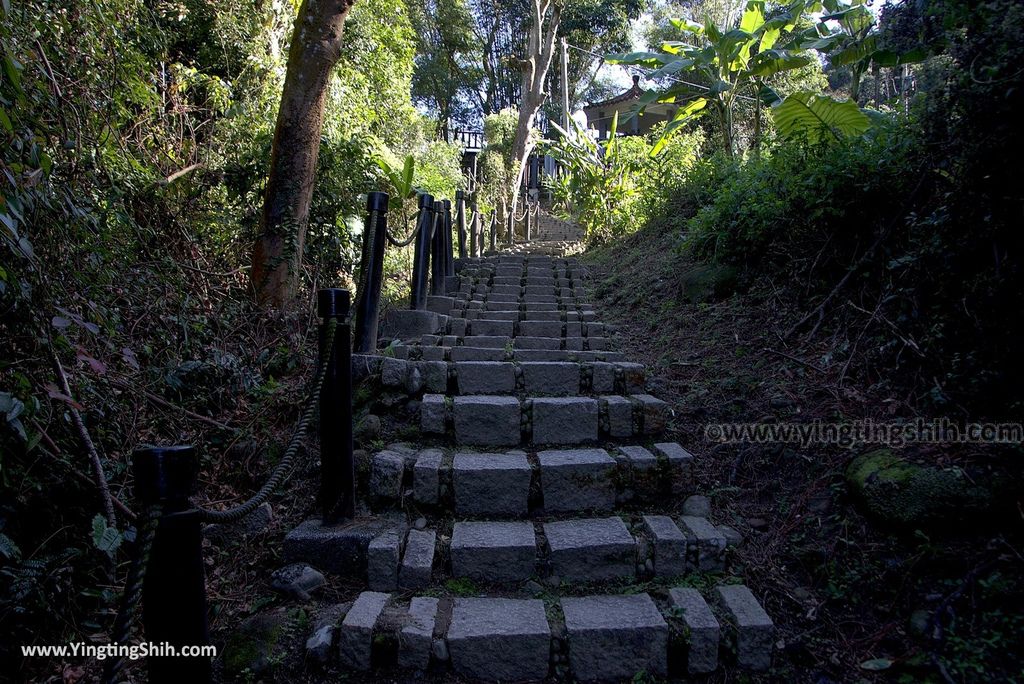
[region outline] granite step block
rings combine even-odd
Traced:
[[[502,361],[507,360],[508,354],[504,348],[491,348],[467,346],[456,346],[449,349],[448,356],[452,362],[466,361]]]
[[[413,497],[416,502],[431,506],[438,504],[441,478],[441,468],[443,463],[444,453],[438,449],[428,449],[419,453],[413,467]]]
[[[514,582],[528,579],[536,573],[537,544],[533,525],[528,522],[473,522],[455,522],[451,541],[450,552],[453,577],[465,577],[488,583]]]
[[[557,338],[563,336],[564,329],[564,325],[560,320],[554,321],[530,320],[523,320],[518,323],[518,335],[523,336],[528,336],[552,338]]]
[[[525,515],[528,511],[529,492],[532,472],[525,453],[514,452],[506,454],[486,453],[457,453],[453,460],[453,479],[455,510],[460,515],[485,516],[510,516]]]
[[[641,673],[655,677],[666,677],[668,673],[667,659],[669,632],[668,626],[649,594],[592,596],[561,599],[569,648],[570,669],[577,680],[585,682],[610,682],[633,681]]]
[[[557,337],[537,337],[520,335],[515,337],[512,341],[513,349],[558,349],[562,348],[563,342],[561,338]]]
[[[681,620],[685,628],[683,632],[687,642],[687,671],[692,674],[704,674],[713,672],[718,667],[718,653],[720,638],[720,624],[699,591],[693,588],[672,588],[669,593],[669,598],[674,614]]]
[[[506,338],[510,338],[514,333],[514,324],[512,320],[489,319],[484,318],[473,320],[469,327],[469,337],[476,338],[482,336],[493,336]]]
[[[521,435],[521,412],[520,403],[517,398],[508,396],[458,396],[453,399],[453,414],[456,439],[461,444],[500,446],[514,446],[519,444]]]
[[[720,572],[725,570],[725,553],[727,546],[727,540],[722,532],[705,518],[690,516],[679,516],[680,529],[687,535],[691,566],[703,572]]]
[[[410,602],[408,613],[408,619],[404,624],[399,633],[398,666],[405,669],[424,671],[429,667],[434,632],[439,603],[438,599],[430,597],[413,597]]]
[[[545,512],[552,513],[590,511],[611,511],[616,504],[616,462],[604,449],[576,449],[572,450],[549,450],[538,452],[537,457],[540,468],[540,477]]]
[[[505,349],[515,338],[504,335],[470,335],[463,338],[463,347],[470,347],[492,349]]]
[[[581,389],[581,367],[577,362],[524,362],[520,364],[523,375],[525,392],[530,395],[537,396],[573,396],[579,394]]]
[[[580,519],[550,522],[543,525],[544,533],[549,551],[552,573],[564,581],[603,581],[635,577],[636,553],[636,542],[620,517]]]
[[[341,663],[356,670],[367,671],[371,669],[371,657],[374,629],[382,613],[390,600],[390,594],[369,591],[360,594],[346,614],[337,634],[339,658]]]
[[[598,437],[598,401],[592,398],[578,397],[566,397],[562,398],[532,398],[532,439],[534,444],[567,445],[583,444],[596,441]]]
[[[644,530],[651,543],[655,571],[655,575],[661,577],[674,577],[684,574],[687,570],[687,555],[688,545],[687,538],[669,516],[651,515],[643,516]]]
[[[515,367],[512,363],[504,362],[459,362],[454,364],[458,390],[460,395],[485,394],[512,394],[516,389],[516,378]]]
[[[398,583],[400,588],[416,590],[428,587],[431,581],[436,542],[436,532],[432,530],[420,530],[409,530],[399,574]]]
[[[453,669],[457,674],[470,679],[497,682],[518,682],[539,681],[546,678],[549,668],[551,636],[543,601],[535,599],[479,598],[456,598],[446,639]]]
[[[773,622],[749,589],[743,585],[724,585],[715,588],[715,603],[723,611],[726,627],[734,641],[737,665],[742,668],[758,671],[768,670],[771,666],[775,632]]]

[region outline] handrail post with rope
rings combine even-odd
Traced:
[[[456,222],[458,234],[458,240],[459,258],[464,260],[467,256],[467,237],[465,194],[462,190],[458,190],[455,195],[456,199]]]
[[[368,214],[364,229],[361,264],[361,288],[357,295],[355,318],[355,351],[361,353],[371,353],[376,347],[381,288],[383,276],[383,265],[387,227],[388,194],[383,192],[369,192],[367,199],[367,208]]]
[[[417,222],[417,232],[414,251],[414,257],[411,290],[411,309],[418,310],[426,310],[426,300],[428,292],[428,282],[430,258],[434,220],[434,198],[428,194],[421,194],[418,201],[419,207],[419,214]]]
[[[532,207],[528,197],[526,200],[526,210],[524,219],[525,223],[524,228],[524,241],[528,244],[531,240],[531,229]]]
[[[478,258],[483,256],[483,247],[482,232],[478,202],[475,192],[473,194],[471,204],[473,217],[471,222],[470,231],[472,235],[472,257]]]
[[[430,255],[430,294],[436,296],[443,295],[445,271],[444,258],[444,201],[435,199],[432,209],[432,222],[433,226]]]
[[[189,498],[193,491],[198,473],[198,458],[193,446],[149,447],[134,451],[132,462],[135,484],[135,495],[144,511],[160,510],[159,524],[147,534],[139,533],[140,548],[149,544],[148,553],[141,556],[143,620],[146,641],[158,644],[168,643],[176,647],[209,645],[210,641],[208,626],[200,512],[192,507]],[[211,660],[207,657],[158,657],[151,654],[148,658],[149,682],[156,684],[183,682],[198,684],[211,681]],[[126,601],[133,599],[126,594]]]
[[[321,473],[319,504],[324,525],[331,525],[342,519],[351,520],[355,515],[355,479],[354,474],[351,358],[351,327],[348,321],[350,309],[350,294],[346,289],[319,289],[317,301],[318,314],[322,320],[319,331],[319,367],[324,377],[319,390],[319,430]],[[376,311],[374,311],[374,335],[376,330]]]
[[[496,209],[492,209],[489,230],[490,228],[489,245],[491,252],[496,251],[497,245],[497,213]]]
[[[443,222],[445,240],[444,241],[444,273],[445,277],[455,277],[454,263],[453,240],[453,230],[452,201],[446,199],[444,202],[444,224]],[[443,285],[441,295],[446,294],[446,287]]]

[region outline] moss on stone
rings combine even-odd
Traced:
[[[734,292],[737,282],[737,272],[733,267],[716,264],[700,264],[684,272],[680,279],[680,287],[682,298],[692,303],[712,302],[726,298]]]
[[[904,528],[915,528],[945,521],[960,520],[991,508],[994,497],[990,487],[983,483],[973,481],[958,467],[936,467],[914,463],[896,455],[889,449],[885,448],[866,453],[854,459],[847,468],[846,475],[848,486],[869,514],[881,522]]]
[[[246,675],[257,676],[268,671],[281,659],[283,652],[282,638],[285,634],[289,616],[280,609],[267,614],[254,616],[241,624],[237,630],[229,636],[222,653],[222,661],[225,674],[232,678],[241,677]]]

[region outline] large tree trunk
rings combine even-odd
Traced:
[[[519,192],[527,167],[527,162],[535,144],[531,134],[535,124],[537,114],[547,95],[544,86],[555,49],[555,43],[560,21],[561,3],[556,0],[533,0],[533,20],[528,40],[527,51],[523,64],[522,96],[516,133],[511,152],[511,159],[515,173],[510,205],[514,216],[518,206]]]
[[[315,177],[329,75],[340,56],[343,24],[355,0],[303,0],[296,19],[288,58],[287,71],[276,125],[259,235],[253,247],[251,281],[258,301],[265,306],[281,307],[291,299],[296,289]]]

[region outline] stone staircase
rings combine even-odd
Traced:
[[[285,538],[285,557],[354,579],[368,589],[317,625],[307,644],[307,658],[355,670],[390,669],[397,678],[452,672],[462,681],[631,681],[638,675],[679,678],[713,672],[722,664],[760,672],[771,667],[774,624],[747,587],[729,582],[730,549],[741,540],[733,529],[711,523],[708,499],[695,494],[692,456],[681,445],[662,439],[671,408],[645,390],[645,369],[615,350],[611,330],[599,320],[587,297],[587,273],[575,259],[502,255],[458,263],[459,276],[448,283],[451,296],[430,298],[428,311],[396,311],[382,322],[382,353],[354,357],[355,375],[418,403],[419,444],[394,444],[375,452],[364,466],[360,489],[366,512],[354,522],[327,529],[314,520],[302,524]]]
[[[574,221],[567,221],[556,217],[542,208],[538,215],[535,239],[542,241],[556,241],[579,242],[586,238],[584,228]]]

